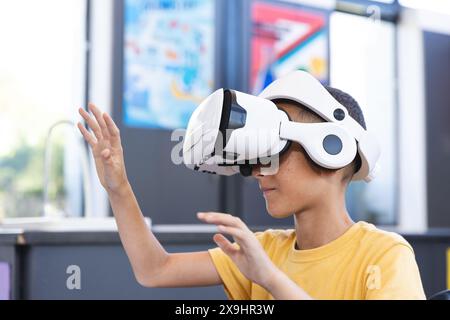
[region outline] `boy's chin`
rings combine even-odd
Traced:
[[[279,208],[273,207],[269,204],[266,201],[266,209],[270,216],[276,219],[280,219],[287,218],[293,215],[293,211],[288,209],[289,208]]]

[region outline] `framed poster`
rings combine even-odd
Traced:
[[[328,13],[317,9],[308,9],[298,6],[289,6],[279,3],[255,1],[251,8],[251,50],[250,91],[254,94],[258,94],[275,79],[295,70],[305,70],[312,74],[324,84],[329,82],[329,74],[328,59],[329,55],[328,32]]]
[[[125,0],[124,7],[124,62],[123,77],[124,81],[123,110],[123,124],[129,127],[166,129],[185,128],[191,114],[198,104],[213,91],[214,83],[214,62],[215,0]]]

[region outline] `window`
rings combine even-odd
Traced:
[[[0,217],[18,217],[43,215],[43,183],[45,138],[50,127],[59,120],[77,121],[76,109],[83,103],[84,91],[84,63],[86,0],[39,0],[0,0],[0,41],[1,45],[0,58]],[[80,204],[81,180],[78,159],[74,159],[73,155],[80,139],[74,134],[75,130],[67,126],[61,126],[55,129],[51,139],[52,161],[50,173],[50,213],[64,212],[71,215],[81,214]]]
[[[395,49],[395,25],[389,22],[343,13],[336,12],[331,15],[330,26],[330,57],[331,85],[345,91],[353,96],[359,103],[365,116],[368,129],[375,134],[380,142],[382,150],[380,161],[381,170],[374,181],[368,184],[362,182],[352,183],[349,189],[347,202],[350,213],[355,220],[365,220],[376,224],[391,225],[396,223],[396,207],[397,161],[396,146],[397,136],[396,132],[397,126],[396,118],[397,114]]]

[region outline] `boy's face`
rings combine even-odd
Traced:
[[[266,203],[266,207],[270,215],[276,218],[285,218],[297,212],[306,210],[311,207],[313,207],[336,186],[337,180],[337,171],[319,171],[313,167],[301,147],[299,143],[292,143],[291,147],[279,158],[279,171],[274,175],[261,175],[260,165],[253,168],[252,176],[258,180],[260,188],[263,192]],[[299,110],[297,106],[285,102],[283,103],[277,103],[278,108],[283,110],[288,113],[292,121],[302,122],[299,118]]]

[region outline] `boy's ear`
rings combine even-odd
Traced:
[[[342,182],[349,183],[352,181],[353,176],[359,169],[361,165],[361,159],[359,155],[358,153],[355,158],[350,164],[340,170],[343,170]]]

